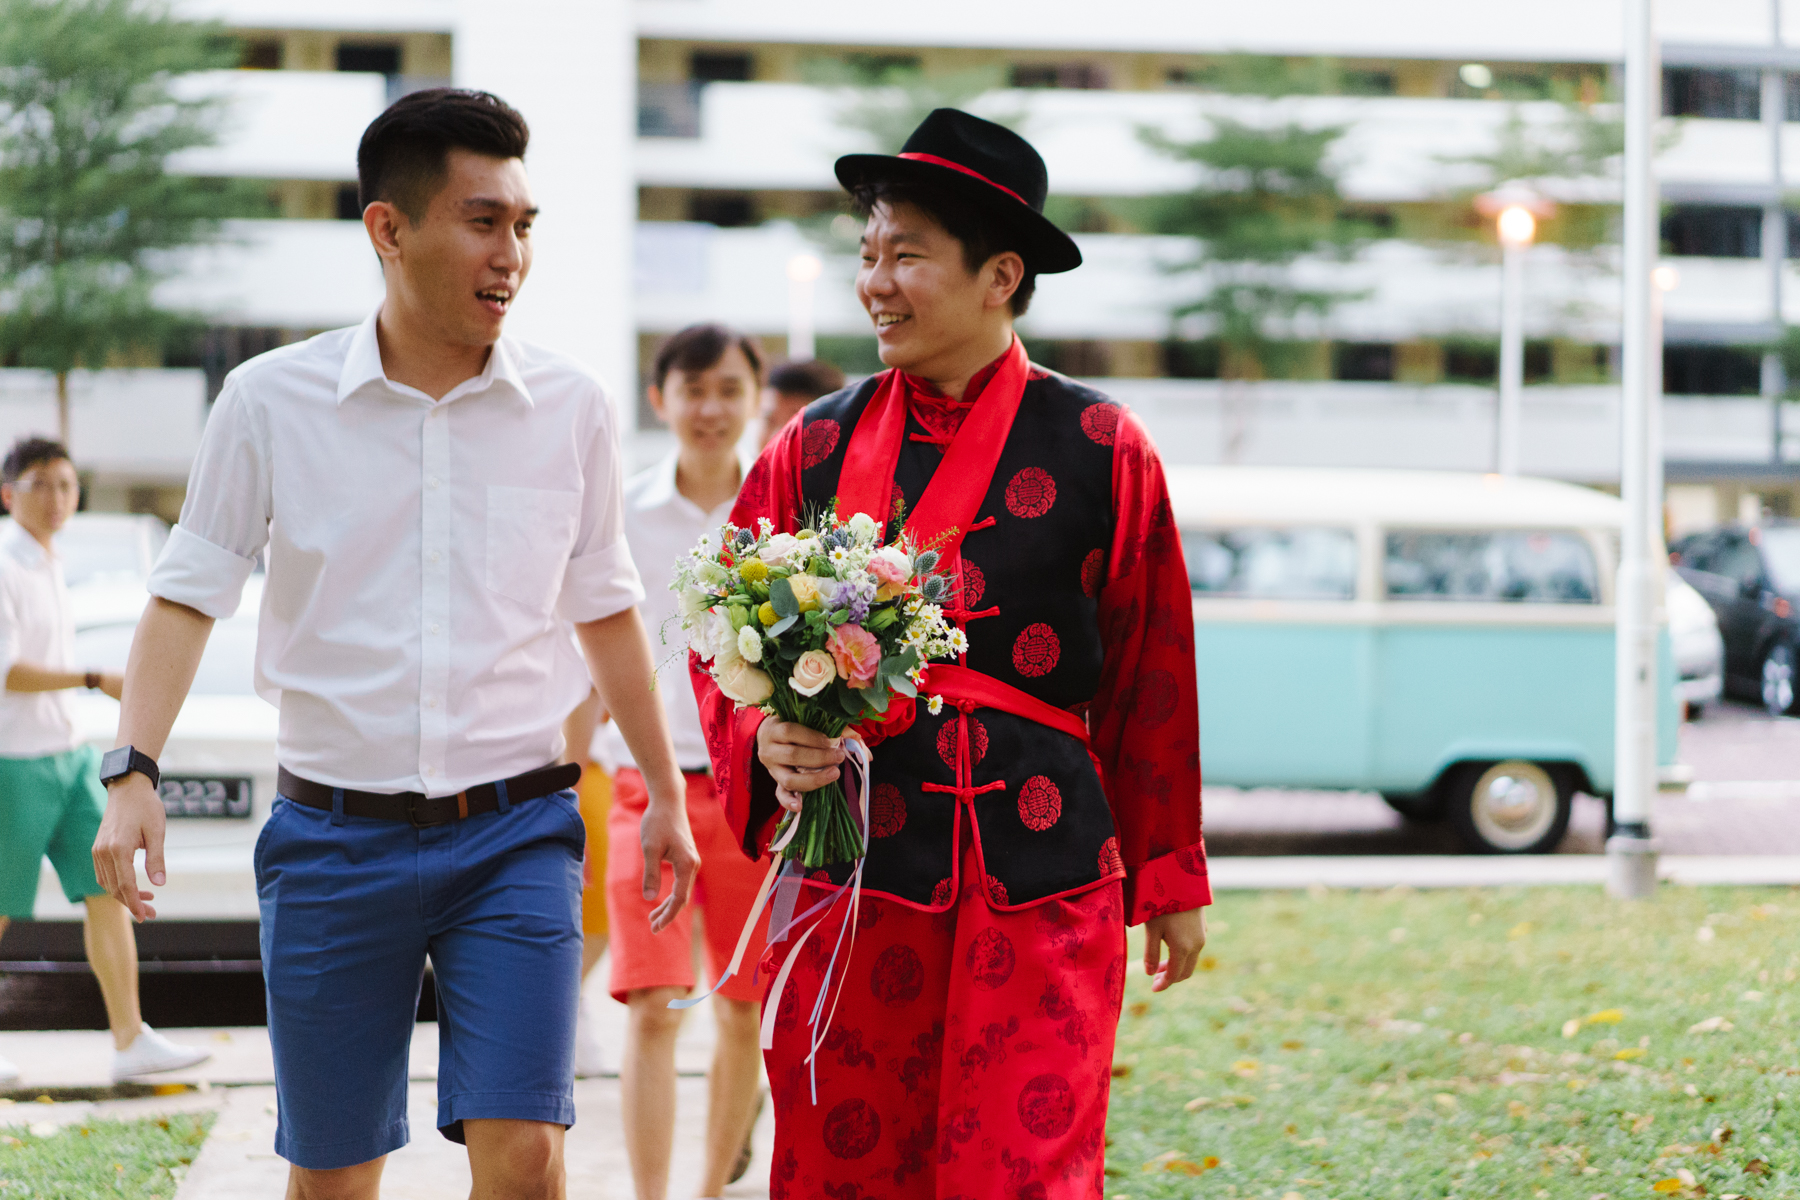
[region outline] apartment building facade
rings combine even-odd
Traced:
[[[359,319],[379,300],[380,276],[356,218],[353,151],[362,127],[396,94],[445,81],[491,88],[518,104],[535,126],[531,168],[542,205],[538,263],[513,325],[588,358],[632,398],[638,369],[658,337],[699,318],[731,321],[784,350],[791,321],[790,262],[808,255],[822,264],[807,307],[819,350],[853,371],[873,369],[873,340],[850,292],[854,238],[830,169],[838,153],[874,147],[860,110],[894,96],[856,81],[908,79],[1018,124],[1047,157],[1056,217],[1077,233],[1088,265],[1042,283],[1022,330],[1039,360],[1128,397],[1175,460],[1486,467],[1492,460],[1499,254],[1471,196],[1495,181],[1479,163],[1513,122],[1551,137],[1575,108],[1608,120],[1623,26],[1618,5],[1522,0],[1504,11],[1390,0],[1372,10],[1308,0],[1281,6],[1227,6],[1144,0],[1106,10],[1052,0],[1021,21],[1014,6],[919,0],[905,16],[810,0],[520,1],[501,8],[449,0],[185,0],[180,11],[220,20],[243,40],[243,68],[191,81],[230,97],[231,120],[220,146],[174,164],[181,170],[262,180],[280,216],[234,227],[228,240],[196,254],[166,294],[215,322],[196,354],[159,372],[101,373],[78,383],[74,439],[89,446],[110,506],[162,504],[226,370],[260,350]],[[1665,419],[1672,481],[1693,519],[1800,505],[1800,410],[1785,414],[1777,342],[1800,313],[1800,229],[1781,197],[1800,172],[1800,51],[1779,38],[1780,0],[1663,0],[1657,14],[1667,62],[1661,155],[1665,253],[1680,283],[1666,298]],[[1194,168],[1155,151],[1143,132],[1195,138],[1213,114],[1343,128],[1332,153],[1346,207],[1372,234],[1351,260],[1300,263],[1305,280],[1358,295],[1322,320],[1295,328],[1285,376],[1247,387],[1217,379],[1219,355],[1205,328],[1170,316],[1194,291],[1191,242],[1156,233],[1141,220],[1144,200],[1194,187]],[[1605,172],[1544,185],[1560,204],[1527,257],[1525,470],[1604,484],[1617,478],[1618,272],[1609,232],[1617,184]],[[1220,65],[1239,52],[1325,63],[1313,94],[1264,101],[1217,91]],[[112,435],[129,387],[168,413],[161,444]],[[0,434],[48,402],[40,380],[0,372]],[[659,445],[649,414],[626,402],[642,455]]]

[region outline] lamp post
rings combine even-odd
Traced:
[[[1498,238],[1502,248],[1502,298],[1494,470],[1504,477],[1519,473],[1524,341],[1523,334],[1523,269],[1525,253],[1535,238],[1538,218],[1552,215],[1555,207],[1524,184],[1510,181],[1476,199],[1477,211],[1495,218]]]
[[[1657,855],[1651,838],[1650,807],[1657,786],[1656,729],[1658,709],[1657,630],[1653,597],[1660,586],[1664,563],[1652,561],[1652,546],[1660,546],[1660,496],[1652,491],[1660,471],[1659,423],[1654,419],[1661,391],[1654,270],[1658,194],[1652,168],[1652,133],[1659,93],[1658,58],[1651,17],[1651,0],[1625,0],[1623,231],[1623,318],[1621,368],[1621,496],[1623,503],[1620,562],[1615,587],[1615,721],[1613,835],[1607,840],[1608,894],[1622,898],[1643,898],[1655,890]]]
[[[814,286],[822,271],[822,261],[814,254],[800,253],[789,259],[786,270],[789,283],[787,357],[796,363],[815,358]]]

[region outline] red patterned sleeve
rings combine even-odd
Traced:
[[[1115,432],[1113,485],[1115,529],[1098,611],[1106,651],[1100,686],[1089,712],[1092,747],[1102,769],[1126,867],[1125,892],[1128,923],[1136,925],[1152,916],[1197,908],[1212,903],[1201,825],[1199,723],[1190,584],[1161,462],[1146,432],[1132,414],[1123,411]]]
[[[740,709],[720,691],[695,654],[689,652],[690,676],[696,695],[720,801],[740,846],[751,859],[758,859],[768,839],[768,828],[780,811],[772,778],[756,759],[756,737],[764,714],[753,708]],[[794,419],[772,440],[752,467],[741,488],[730,519],[737,526],[755,529],[759,518],[769,518],[777,531],[792,532],[799,528],[802,421]]]

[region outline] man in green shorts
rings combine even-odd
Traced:
[[[86,902],[85,948],[102,991],[115,1046],[111,1071],[115,1080],[191,1066],[210,1054],[171,1043],[141,1021],[138,998],[136,946],[130,913],[97,883],[91,855],[105,805],[97,750],[78,743],[69,697],[73,689],[87,687],[119,699],[122,676],[78,669],[73,664],[73,619],[53,537],[76,512],[80,481],[64,447],[55,442],[32,437],[15,443],[0,466],[0,499],[13,521],[0,530],[0,735],[0,939],[11,919],[32,917],[42,861],[47,855],[70,902]],[[0,1085],[17,1078],[18,1068],[0,1056]]]

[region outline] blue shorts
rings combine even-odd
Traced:
[[[427,955],[433,966],[439,1021],[438,1127],[445,1137],[462,1143],[462,1120],[496,1118],[573,1125],[573,1042],[581,963],[580,901],[585,833],[573,791],[564,792],[422,830],[402,822],[333,814],[278,798],[256,844],[255,865],[261,916],[261,946],[278,1101],[277,1154],[303,1169],[333,1169],[370,1161],[407,1144],[408,1052]]]

